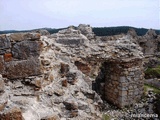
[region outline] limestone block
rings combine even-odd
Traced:
[[[15,33],[13,34],[12,34],[9,36],[11,40],[12,41],[17,42],[27,40],[36,40],[40,39],[40,34],[38,33]]]
[[[14,58],[23,60],[28,58],[29,57],[35,57],[39,56],[41,48],[41,42],[33,41],[21,41],[23,42],[19,42],[14,45],[12,49],[12,53]]]
[[[5,36],[7,35],[0,35],[0,49],[4,49],[12,47],[11,46],[10,40]]]
[[[39,62],[38,58],[31,58],[33,59],[18,61],[11,61],[6,63],[5,66],[6,71],[5,72],[3,75],[5,77],[12,79],[18,78],[22,78],[30,76],[38,75],[41,74],[40,62]]]
[[[4,60],[3,56],[0,56],[0,73],[2,74],[4,71]]]

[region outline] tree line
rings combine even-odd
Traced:
[[[145,35],[148,30],[149,29],[143,28],[138,28],[126,26],[121,26],[119,27],[93,27],[93,32],[98,36],[109,36],[113,35],[122,34],[122,33],[126,34],[130,28],[136,29],[135,30],[138,36],[140,36]],[[38,30],[40,29],[33,29],[35,30],[26,30],[20,31],[12,30],[4,31],[0,31],[0,34],[14,33],[23,32],[28,32]],[[51,34],[56,33],[60,30],[65,29],[65,28],[56,29],[48,28],[41,28],[41,29],[45,29]],[[159,36],[160,34],[160,30],[155,30],[155,31]]]

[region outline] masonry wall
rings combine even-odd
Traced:
[[[114,61],[112,62],[108,62],[105,67],[106,67],[107,71],[106,69],[105,86],[105,99],[116,105],[121,108],[125,106],[128,106],[133,104],[139,100],[140,100],[143,94],[143,84],[144,76],[143,71],[142,60],[131,60],[133,61],[125,62],[118,62]]]
[[[40,41],[40,34],[36,33],[13,33],[15,34],[0,35],[0,74],[4,75],[2,76],[11,79],[22,78],[30,76],[37,75],[41,74],[40,63],[39,59],[37,58],[39,57],[42,46],[42,44]]]

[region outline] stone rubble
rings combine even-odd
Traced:
[[[0,75],[0,116],[4,116],[4,120],[12,115],[12,109],[16,108],[19,110],[13,113],[17,114],[15,119],[20,120],[24,119],[27,120],[101,120],[103,112],[102,111],[104,104],[101,98],[107,100],[121,108],[133,104],[141,99],[143,92],[143,82],[144,78],[143,69],[143,58],[144,58],[141,47],[129,35],[119,35],[111,39],[107,37],[101,37],[95,36],[90,26],[81,24],[77,29],[70,27],[67,29],[62,30],[57,33],[49,35],[47,31],[35,31],[31,33],[19,33],[3,35],[0,36],[0,73],[2,77]],[[96,91],[92,90],[94,81],[98,88],[101,84],[101,97]],[[95,81],[101,70],[102,65],[104,65],[104,72],[101,71],[103,78],[99,77],[99,82]]]

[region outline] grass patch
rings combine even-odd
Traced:
[[[149,78],[160,77],[160,65],[156,66],[158,67],[152,68],[148,68],[145,72],[145,77]]]
[[[111,120],[112,118],[110,115],[106,114],[104,114],[102,118],[102,120]]]
[[[156,88],[153,86],[146,84],[144,84],[144,90],[146,94],[148,90],[149,89],[153,89],[153,92],[157,94],[160,94],[160,89]]]

